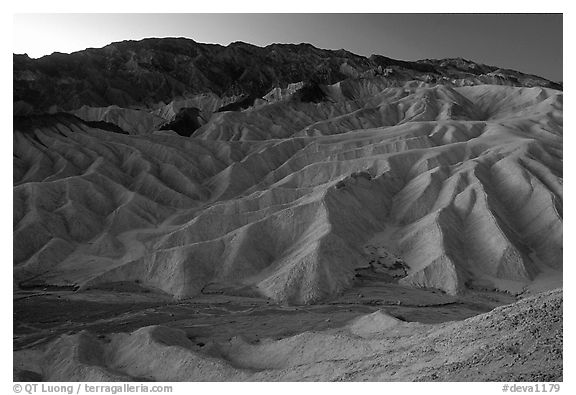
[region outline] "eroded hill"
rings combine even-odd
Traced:
[[[14,180],[15,283],[21,287],[63,286],[84,288],[112,281],[136,281],[179,297],[193,296],[212,283],[293,303],[309,303],[335,295],[350,286],[358,269],[368,267],[391,275],[395,281],[414,286],[436,288],[454,294],[472,286],[519,292],[541,277],[562,273],[562,93],[556,90],[485,85],[459,88],[410,84],[398,89],[347,81],[324,89],[330,99],[317,103],[283,100],[242,110],[216,113],[189,138],[167,132],[131,135],[103,129],[65,114],[35,117],[17,124],[14,136]]]

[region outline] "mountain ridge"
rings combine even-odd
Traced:
[[[317,48],[310,44],[273,44],[263,47],[236,41],[227,46],[200,43],[186,38],[149,38],[141,40],[131,40],[115,42],[101,48],[90,48],[69,54],[55,53],[34,60],[25,55],[13,54],[15,114],[19,114],[77,110],[83,105],[102,107],[113,105],[131,108],[150,108],[162,102],[204,93],[213,93],[222,97],[241,96],[261,97],[274,88],[284,88],[292,83],[305,82],[329,85],[351,78],[376,78],[400,85],[411,80],[459,86],[485,83],[527,87],[538,86],[562,90],[562,85],[540,77],[456,58],[434,60],[402,61],[375,54],[366,57],[344,50],[330,50]]]

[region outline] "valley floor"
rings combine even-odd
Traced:
[[[66,290],[19,291],[14,296],[14,380],[49,381],[88,380],[239,381],[314,380],[454,381],[495,380],[530,381],[537,380],[562,381],[562,289],[515,301],[516,297],[501,292],[471,291],[457,298],[435,290],[415,289],[381,281],[376,274],[365,273],[358,276],[355,286],[338,297],[322,304],[297,306],[281,305],[259,298],[212,293],[177,301],[166,295],[126,283],[113,284],[104,289],[75,292]],[[174,369],[167,373],[150,361],[149,365],[141,354],[151,353],[149,348]],[[73,349],[83,350],[67,360],[67,352]],[[54,366],[43,365],[43,361],[59,360]],[[97,367],[98,374],[88,372]]]

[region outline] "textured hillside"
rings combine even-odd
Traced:
[[[217,112],[188,138],[168,130],[130,136],[111,123],[83,121],[71,115],[63,114],[16,118],[14,140],[14,285],[23,288],[53,286],[86,288],[117,281],[132,281],[182,298],[199,294],[207,285],[238,294],[262,295],[281,302],[308,303],[328,298],[351,286],[357,271],[366,267],[388,276],[390,281],[416,287],[432,287],[455,295],[471,287],[505,290],[515,293],[549,280],[558,286],[562,270],[562,91],[489,85],[458,87],[411,82],[397,88],[368,79],[350,79],[320,88],[323,100],[306,102],[293,93],[272,101],[261,101],[245,110]]]

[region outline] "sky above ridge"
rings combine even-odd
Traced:
[[[38,57],[57,52],[69,53],[91,47],[102,47],[112,42],[153,37],[187,37],[199,42],[226,45],[237,40],[264,47],[272,43],[309,43],[320,48],[343,49],[365,56],[378,54],[401,60],[460,57],[477,62],[537,75],[556,81],[562,81],[562,14],[16,14],[14,18],[13,39],[13,52]]]

